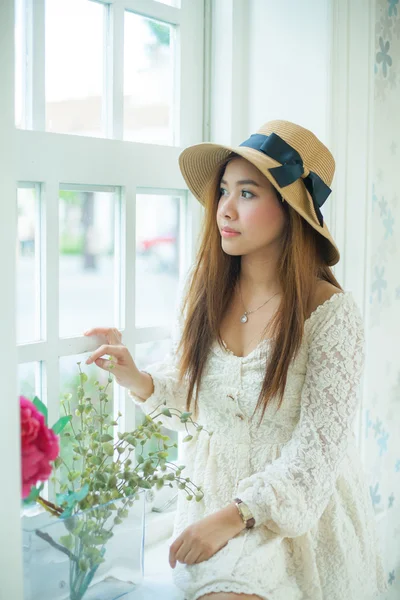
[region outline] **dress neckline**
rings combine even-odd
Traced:
[[[268,347],[271,343],[273,338],[263,338],[251,352],[244,356],[238,356],[227,346],[226,342],[222,339],[223,344],[225,349],[224,352],[230,355],[236,359],[242,361],[250,358],[264,346]],[[344,291],[340,292],[336,292],[329,298],[317,306],[317,307],[304,322],[304,330],[305,330],[322,309],[335,300],[337,296],[346,296],[352,293],[349,291]],[[215,340],[216,345],[220,348],[217,340]]]
[[[263,338],[251,352],[244,356],[239,356],[233,353],[234,352],[230,349],[229,349],[225,341],[222,339],[223,344],[225,348],[225,352],[233,356],[234,358],[242,360],[246,359],[250,357],[264,345],[269,345],[271,341],[272,338]]]

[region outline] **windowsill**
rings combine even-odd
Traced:
[[[173,532],[173,526],[175,514],[175,508],[161,513],[153,512],[147,512],[145,516],[145,548],[153,546],[160,543],[165,542],[169,539]]]
[[[149,512],[146,516],[146,532],[144,556],[144,579],[143,584],[140,589],[140,600],[154,600],[154,598],[162,598],[162,600],[184,600],[184,595],[174,584],[172,576],[172,569],[169,564],[169,548],[173,531],[173,525],[175,509],[160,513]]]
[[[140,600],[153,600],[157,598],[164,600],[184,600],[184,593],[176,587],[173,581],[172,574],[172,569],[169,564],[169,539],[165,539],[155,544],[145,547],[144,564],[144,580],[140,592]]]

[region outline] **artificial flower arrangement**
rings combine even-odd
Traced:
[[[71,410],[72,394],[64,394],[61,401],[64,414],[50,429],[47,424],[47,409],[37,396],[32,402],[24,397],[20,396],[21,424],[22,490],[24,504],[38,503],[55,518],[62,520],[65,525],[65,534],[54,540],[46,531],[36,530],[36,534],[69,558],[69,583],[71,600],[81,600],[85,595],[100,564],[105,561],[107,543],[114,534],[114,527],[121,524],[128,515],[128,510],[144,490],[153,488],[160,489],[166,485],[173,487],[174,481],[178,488],[186,491],[188,500],[201,501],[203,494],[201,488],[182,476],[183,466],[178,466],[168,460],[168,450],[178,444],[167,444],[172,440],[161,432],[162,422],[157,420],[158,416],[179,417],[182,423],[191,423],[196,429],[195,435],[204,428],[192,420],[191,413],[167,407],[165,402],[149,415],[145,415],[142,424],[132,431],[114,434],[121,412],[115,421],[106,408],[109,401],[107,390],[113,379],[110,372],[107,385],[102,387],[97,380],[95,386],[98,392],[98,402],[94,403],[91,397],[85,394],[85,383],[89,380],[78,362],[80,382],[77,389],[77,426],[73,424]],[[42,497],[41,492],[53,472],[52,481],[58,490],[54,503]],[[59,435],[71,438],[73,455],[67,459],[60,450]],[[143,457],[143,447],[149,439],[157,440],[158,449]],[[189,433],[182,442],[187,442],[194,438]],[[132,452],[138,458],[134,462],[131,457]],[[136,448],[141,448],[139,455]]]

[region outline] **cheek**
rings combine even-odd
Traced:
[[[250,210],[244,212],[241,217],[241,221],[245,227],[253,230],[268,231],[275,231],[280,230],[284,223],[284,215],[282,207],[276,204],[271,204],[267,206],[261,204],[250,208]]]

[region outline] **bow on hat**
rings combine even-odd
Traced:
[[[261,134],[254,134],[247,140],[239,145],[252,148],[262,152],[268,156],[281,163],[283,165],[269,169],[270,172],[280,187],[282,188],[301,178],[304,173],[304,168],[303,161],[299,153],[283,139],[275,133],[271,133],[269,136]],[[302,179],[306,187],[312,198],[315,211],[317,215],[321,228],[323,225],[323,217],[320,208],[324,203],[331,192],[331,190],[315,172],[310,171],[308,175]]]

